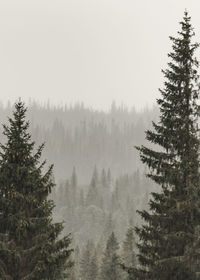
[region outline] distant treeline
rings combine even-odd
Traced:
[[[42,106],[32,101],[28,106],[28,117],[31,123],[31,133],[37,145],[44,141],[46,143],[43,155],[49,164],[54,163],[54,172],[56,181],[69,177],[75,165],[80,181],[86,183],[90,178],[91,171],[95,165],[100,169],[106,169],[111,168],[113,177],[117,177],[121,174],[126,173],[132,173],[142,166],[134,146],[145,143],[144,136],[144,131],[151,126],[151,120],[157,119],[158,112],[157,107],[150,109],[147,108],[137,113],[135,109],[129,110],[124,106],[117,107],[114,101],[109,112],[98,111],[84,107],[81,103],[73,106],[53,107],[47,104]],[[6,123],[7,116],[11,114],[12,108],[9,103],[6,107],[0,104],[0,118],[2,123]]]

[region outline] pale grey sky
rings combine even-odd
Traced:
[[[0,0],[0,98],[4,103],[9,99],[14,102],[19,96],[26,101],[30,98],[43,102],[49,100],[51,104],[71,103],[82,101],[88,106],[100,109],[108,109],[113,99],[119,104],[122,102],[130,107],[134,106],[138,108],[155,103],[155,99],[159,96],[158,87],[162,86],[163,78],[160,68],[165,68],[168,60],[167,55],[170,49],[169,35],[175,35],[179,28],[178,23],[182,18],[185,8],[189,10],[196,33],[196,40],[200,42],[200,2],[196,0],[120,0]]]

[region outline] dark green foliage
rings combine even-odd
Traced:
[[[63,279],[66,270],[70,264],[68,260],[71,253],[69,235],[59,240],[58,237],[63,228],[61,223],[52,224],[52,212],[54,205],[52,201],[47,198],[54,186],[52,178],[52,166],[43,174],[42,170],[45,163],[40,164],[40,159],[43,147],[42,144],[34,153],[34,142],[31,141],[31,136],[28,131],[29,124],[25,119],[26,109],[20,100],[15,106],[15,110],[13,114],[13,118],[9,118],[9,126],[4,125],[4,134],[7,139],[5,145],[1,145],[0,174],[0,269],[0,279],[26,280],[51,279]],[[3,277],[8,273],[10,278]]]
[[[168,55],[171,60],[168,64],[168,69],[163,72],[165,79],[165,87],[161,91],[162,97],[157,101],[160,108],[160,119],[158,124],[153,123],[154,131],[148,130],[146,133],[147,140],[155,144],[160,146],[160,150],[156,151],[143,146],[138,148],[142,162],[146,164],[150,169],[149,177],[163,188],[160,193],[153,192],[149,205],[150,207],[150,212],[144,211],[139,212],[146,224],[140,228],[135,228],[141,242],[138,244],[139,250],[139,261],[141,266],[140,270],[135,271],[135,279],[170,280],[175,280],[195,279],[195,274],[196,270],[187,257],[188,253],[188,249],[195,241],[195,229],[200,223],[200,199],[199,195],[200,185],[199,162],[198,154],[199,150],[198,128],[197,121],[199,110],[197,103],[199,93],[197,69],[198,64],[196,59],[194,53],[198,45],[192,43],[193,32],[187,12],[185,12],[178,38],[169,37],[173,44],[173,51]]]

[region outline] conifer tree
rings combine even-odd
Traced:
[[[74,253],[71,255],[73,263],[73,265],[70,270],[69,277],[67,277],[71,280],[78,280],[80,275],[80,259],[79,261],[80,255],[79,257],[80,251],[78,246],[76,246],[75,250],[74,248]]]
[[[139,212],[146,223],[140,228],[135,229],[140,238],[139,249],[139,255],[140,269],[135,271],[135,277],[130,279],[167,280],[183,280],[195,279],[196,269],[187,258],[188,250],[195,242],[196,235],[195,233],[200,223],[200,186],[199,159],[198,155],[199,149],[198,128],[197,121],[199,110],[197,103],[199,92],[197,69],[198,63],[193,54],[199,45],[192,42],[194,33],[191,24],[191,20],[186,11],[184,17],[181,23],[181,30],[178,34],[177,38],[171,37],[173,51],[169,53],[170,62],[168,64],[168,69],[163,72],[165,78],[164,89],[160,90],[162,97],[157,101],[160,109],[160,118],[158,123],[153,123],[153,130],[146,131],[146,137],[148,141],[160,146],[159,151],[153,150],[147,147],[142,146],[138,148],[142,162],[146,164],[150,169],[149,177],[154,181],[161,186],[161,192],[157,192],[152,193],[152,198],[149,203],[150,211],[143,211]],[[199,263],[199,258],[195,260]]]
[[[77,186],[77,178],[76,169],[77,168],[73,167],[73,170],[71,178],[71,182],[72,188],[73,186],[76,190]]]
[[[110,187],[112,180],[110,167],[107,172],[107,178],[108,186]]]
[[[90,280],[90,265],[92,257],[93,252],[94,250],[94,246],[93,242],[89,240],[86,245],[86,247],[83,252],[82,258],[80,264],[80,269],[81,279],[88,280]]]
[[[72,250],[69,249],[70,241],[69,235],[61,239],[58,238],[63,228],[62,223],[52,223],[52,211],[54,206],[53,202],[47,198],[54,186],[52,175],[52,165],[43,175],[43,169],[45,162],[40,164],[40,159],[43,147],[42,144],[35,152],[34,144],[28,131],[29,123],[25,120],[26,110],[23,103],[20,101],[15,104],[15,109],[13,114],[13,118],[9,118],[9,124],[4,126],[4,134],[7,139],[5,144],[1,145],[0,162],[0,263],[0,279],[24,280],[49,279],[63,279],[66,270],[70,264],[68,261]]]
[[[98,172],[96,166],[95,166],[92,177],[91,181],[87,195],[86,200],[86,205],[88,206],[94,204],[92,205],[100,206],[99,192],[98,189]]]
[[[133,227],[129,227],[126,233],[126,237],[123,243],[122,258],[123,264],[127,267],[135,267],[136,265],[136,256],[135,251],[136,247],[134,235],[134,231]]]
[[[78,182],[77,178],[76,169],[77,168],[73,167],[73,170],[71,178],[71,184],[72,198],[71,198],[74,204],[76,205],[77,203],[77,186]]]
[[[89,280],[97,280],[98,278],[98,262],[97,253],[95,249],[94,251],[90,261],[89,268]]]
[[[105,170],[103,167],[101,174],[101,183],[104,188],[108,187],[107,186],[107,179]]]
[[[105,216],[105,224],[103,232],[103,239],[106,241],[102,243],[106,243],[110,236],[111,236],[112,232],[114,232],[115,228],[115,226],[112,215],[110,212],[106,218]]]
[[[112,232],[107,241],[106,247],[102,261],[100,277],[101,280],[120,280],[121,278],[121,273],[119,263],[120,262],[119,257],[117,252],[119,248],[119,245],[115,236],[114,232]]]

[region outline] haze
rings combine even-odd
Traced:
[[[134,106],[139,109],[147,105],[151,106],[159,95],[158,88],[162,86],[163,78],[160,68],[165,68],[168,60],[167,55],[170,49],[169,35],[176,35],[178,28],[178,23],[182,18],[185,7],[189,11],[196,34],[196,41],[200,41],[200,19],[199,14],[200,6],[199,1],[172,0],[168,1],[153,0],[149,1],[117,0],[47,0],[22,1],[5,1],[0,0],[0,100],[5,103],[9,100],[14,101],[20,96],[27,102],[30,98],[43,103],[48,101],[52,104],[73,103],[81,100],[88,106],[98,109],[107,110],[114,99],[118,104],[124,103],[130,108]]]

